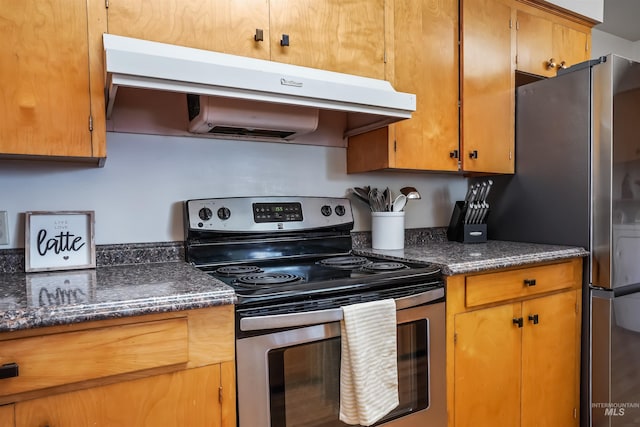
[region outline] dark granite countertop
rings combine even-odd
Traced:
[[[0,273],[0,332],[12,331],[40,327],[155,313],[185,310],[235,303],[236,299],[233,289],[182,261],[99,267],[95,269],[45,273]]]
[[[444,275],[464,274],[485,271],[493,269],[523,266],[536,263],[548,262],[578,257],[586,257],[589,253],[584,249],[579,247],[500,241],[489,241],[485,243],[466,244],[447,241],[407,244],[403,250],[382,250],[365,247],[354,249],[354,253],[362,255],[372,255],[401,260],[429,262],[441,266]]]
[[[100,248],[97,269],[44,273],[24,273],[19,271],[21,251],[8,251],[2,262],[5,273],[0,272],[0,332],[156,313],[193,309],[236,303],[236,297],[232,288],[189,265],[183,261],[184,257],[180,243],[150,244],[141,246],[121,245]],[[443,229],[429,229],[407,231],[405,250],[376,250],[371,248],[370,235],[366,233],[354,234],[354,253],[411,261],[424,261],[439,265],[445,275],[463,274],[587,256],[587,251],[578,247],[495,241],[477,244],[465,244],[447,241]],[[163,260],[163,262],[148,262],[151,260]]]

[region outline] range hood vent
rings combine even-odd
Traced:
[[[318,124],[318,113],[324,110],[346,114],[343,136],[347,137],[383,127],[411,117],[416,105],[415,95],[395,91],[387,81],[196,49],[107,34],[103,38],[105,52],[107,111],[107,118],[111,117],[119,87],[126,87],[188,94],[189,114],[189,133],[268,139],[290,140],[315,131]]]

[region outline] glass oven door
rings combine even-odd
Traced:
[[[237,351],[239,427],[347,427],[339,419],[340,350],[341,346],[339,321],[325,324],[277,332],[238,340]],[[399,311],[397,328],[399,389],[400,405],[375,425],[393,426],[410,425],[430,421],[433,426],[446,425],[444,373],[444,303],[438,303]]]

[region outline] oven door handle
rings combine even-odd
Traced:
[[[343,311],[341,307],[331,309],[305,312],[240,318],[240,331],[253,331],[292,327],[304,326],[334,322],[339,321],[343,319]],[[445,293],[444,288],[437,288],[421,293],[395,299],[396,307],[397,310],[405,309],[433,302],[444,297]]]

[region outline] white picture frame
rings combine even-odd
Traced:
[[[94,211],[30,211],[25,213],[25,272],[68,270],[96,268],[96,263],[94,228]]]

